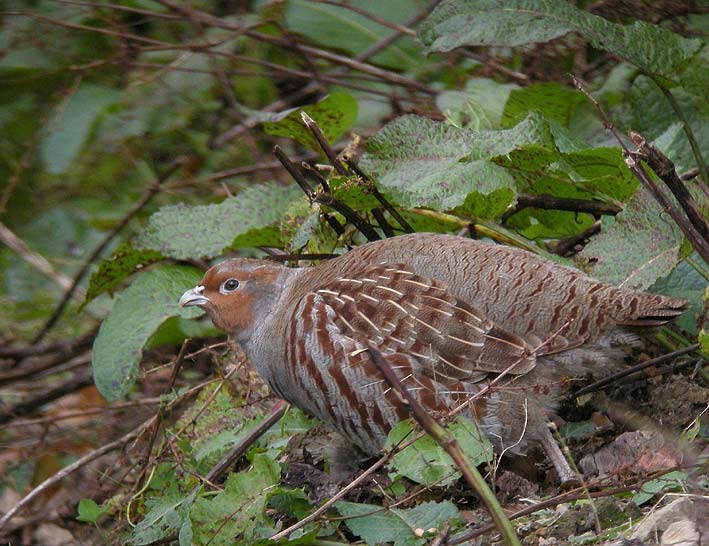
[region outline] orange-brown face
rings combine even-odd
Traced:
[[[272,284],[278,275],[270,265],[256,260],[234,259],[217,265],[209,269],[198,286],[185,292],[179,300],[180,307],[197,306],[204,308],[217,327],[231,334],[236,334],[252,325],[254,320],[254,310],[256,299],[267,285]]]

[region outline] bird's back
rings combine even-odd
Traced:
[[[528,340],[555,343],[561,348],[566,342],[576,345],[592,341],[616,325],[638,327],[664,324],[685,310],[686,305],[684,301],[663,296],[619,288],[601,283],[577,270],[557,264],[524,250],[449,235],[417,233],[362,245],[333,261],[321,265],[323,276],[337,275],[364,263],[404,263],[411,267],[417,274],[441,280],[455,295],[480,311],[484,316],[503,328]]]

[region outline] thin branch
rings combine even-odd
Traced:
[[[316,192],[311,189],[307,181],[298,167],[286,156],[278,145],[274,149],[274,153],[278,159],[306,194],[310,200],[318,203],[327,205],[341,214],[361,232],[370,241],[379,240],[380,238],[376,232],[366,221],[362,220],[356,212],[349,206],[335,199],[331,194],[324,192]]]
[[[274,407],[271,414],[249,432],[250,433],[228,451],[204,478],[209,483],[217,483],[224,473],[228,471],[246,452],[252,445],[276,423],[284,416],[289,407],[287,402],[280,400]]]
[[[54,270],[52,264],[41,255],[31,250],[26,243],[4,224],[0,221],[0,241],[16,253],[32,267],[55,282],[68,294],[72,286],[72,280],[64,275]],[[85,296],[85,291],[81,288],[76,295],[77,299],[82,300]]]
[[[699,350],[699,344],[697,343],[686,347],[649,360],[627,368],[586,386],[574,393],[577,397],[597,390],[608,385],[616,382],[617,380],[645,369],[649,367],[669,361],[679,356]]]
[[[111,451],[121,448],[127,443],[141,434],[145,425],[145,424],[127,433],[119,439],[105,445],[92,451],[45,480],[34,488],[5,514],[0,520],[0,530],[2,530],[5,526],[16,514],[40,495],[69,475],[80,469],[92,461]],[[152,419],[145,422],[149,423]]]
[[[705,262],[709,264],[709,241],[705,240],[689,221],[685,215],[655,183],[638,160],[638,154],[630,151],[614,126],[608,118],[605,112],[598,102],[576,78],[572,76],[575,86],[589,99],[599,112],[607,129],[614,135],[624,153],[626,165],[641,184],[655,199],[665,211],[669,214],[685,236],[691,243],[694,248],[702,257]]]
[[[346,9],[365,17],[376,23],[394,30],[399,34],[403,35],[414,36],[416,35],[415,31],[410,28],[391,22],[363,9],[348,3],[339,2],[334,0],[309,0],[310,2],[315,3],[327,4],[344,9]]]
[[[4,424],[16,417],[21,417],[27,415],[39,407],[73,392],[93,384],[93,377],[92,370],[87,368],[86,370],[82,370],[70,379],[62,383],[40,393],[3,411],[0,415],[0,424]],[[90,364],[90,356],[86,356],[84,364]]]
[[[701,209],[676,171],[673,162],[653,143],[649,143],[639,134],[632,131],[628,135],[636,145],[642,158],[667,186],[680,204],[685,213],[694,227],[705,240],[709,241],[709,224]]]
[[[95,330],[81,337],[49,343],[35,344],[18,346],[0,347],[0,359],[5,358],[9,358],[16,359],[42,355],[50,353],[58,352],[70,354],[77,348],[82,347],[91,342],[96,333]]]
[[[709,185],[709,178],[707,170],[707,165],[703,157],[701,149],[687,118],[676,99],[669,89],[666,88],[658,78],[654,76],[650,76],[652,80],[658,87],[665,96],[683,126],[684,131],[694,155],[696,163],[704,183]]]
[[[565,257],[571,256],[578,252],[580,247],[584,246],[588,242],[590,238],[601,230],[601,223],[599,219],[590,226],[590,227],[575,235],[560,239],[556,241],[551,241],[546,245],[549,251],[555,254]]]
[[[511,216],[525,208],[536,208],[546,210],[563,210],[567,211],[588,213],[596,216],[601,215],[615,215],[622,211],[622,207],[617,204],[591,200],[559,197],[547,194],[539,195],[535,195],[519,194],[516,199],[516,203],[507,210],[503,215],[500,222],[504,224]]]

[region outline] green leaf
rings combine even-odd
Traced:
[[[180,309],[177,304],[181,294],[187,289],[195,286],[202,277],[202,272],[195,268],[172,266],[167,266],[149,271],[137,278],[134,283],[125,290],[117,300],[110,313],[103,322],[93,346],[92,361],[95,385],[106,399],[113,400],[126,394],[135,381],[144,345],[161,324],[169,318],[178,315],[184,318],[193,318],[202,312],[197,308]]]
[[[189,512],[193,499],[192,495],[186,496],[177,491],[173,484],[163,495],[149,499],[145,501],[145,516],[135,527],[132,531],[132,539],[130,543],[139,546],[151,544],[178,532],[184,528],[185,522],[189,520]]]
[[[693,152],[682,127],[681,121],[663,93],[651,79],[643,75],[634,80],[624,105],[630,116],[628,123],[635,131],[641,133],[646,140],[653,141],[673,161],[679,174],[697,165]],[[671,92],[694,134],[701,152],[706,160],[709,155],[709,112],[706,107],[707,102],[704,96],[700,100],[681,89],[675,88]],[[709,73],[709,65],[704,69]]]
[[[274,236],[274,231],[266,228],[273,227],[278,225],[289,203],[298,196],[299,190],[294,185],[285,187],[269,183],[247,187],[236,196],[229,198],[219,204],[189,207],[181,204],[162,208],[151,216],[147,226],[137,237],[134,244],[137,249],[158,251],[165,256],[181,259],[211,258],[220,254],[232,245],[247,244],[257,241],[266,241],[280,247],[283,243]]]
[[[591,226],[595,220],[592,215],[559,210],[547,210],[532,208],[526,208],[511,217],[507,223],[508,227],[512,228],[526,238],[532,240],[567,237],[578,234]]]
[[[593,276],[605,282],[636,290],[646,289],[659,278],[668,275],[679,261],[679,252],[683,238],[679,229],[663,212],[653,197],[642,187],[631,200],[625,209],[613,219],[604,217],[601,234],[595,237],[582,251],[581,257],[592,266],[591,272]]]
[[[275,532],[269,519],[265,512],[270,489],[278,484],[280,477],[280,466],[265,454],[259,453],[254,456],[252,467],[246,471],[230,474],[223,491],[211,498],[198,498],[190,514],[193,526],[194,542],[198,544],[210,544],[214,546],[241,544],[252,544],[258,539],[265,538]]]
[[[337,50],[345,50],[353,57],[387,37],[392,33],[391,29],[347,8],[302,0],[290,0],[286,3],[285,22],[290,30],[306,37],[310,40]],[[394,43],[375,55],[370,59],[376,64],[402,70],[410,70],[421,66],[420,47],[410,36],[400,38]],[[356,7],[392,23],[404,24],[409,18],[417,14],[426,5],[420,1],[402,0],[388,0],[384,2],[377,0],[358,0]]]
[[[454,504],[449,501],[444,501],[440,503],[430,502],[425,502],[411,509],[388,509],[375,505],[339,501],[334,506],[342,516],[346,518],[345,522],[352,532],[363,539],[370,546],[393,542],[395,546],[412,546],[425,544],[427,540],[433,538],[437,530],[446,522],[458,522],[460,518],[458,511]]]
[[[505,105],[501,120],[502,126],[506,128],[512,127],[521,121],[531,112],[535,111],[541,113],[549,119],[553,119],[563,126],[568,126],[571,118],[572,113],[578,104],[586,100],[582,93],[562,86],[555,82],[548,82],[531,85],[522,89],[513,90],[509,95],[509,99]]]
[[[493,159],[496,164],[508,170],[515,179],[518,191],[532,195],[541,195],[548,194],[560,197],[584,199],[595,199],[612,203],[617,205],[633,196],[639,184],[625,164],[620,148],[594,148],[568,153],[560,153],[552,146],[539,146],[529,145]]]
[[[454,462],[441,446],[431,437],[427,435],[392,457],[390,466],[394,471],[390,473],[393,478],[402,475],[415,482],[427,485],[447,486],[456,481],[461,475]],[[472,464],[476,466],[492,459],[492,447],[488,440],[482,435],[474,421],[465,417],[458,417],[448,428],[449,432],[454,436],[463,452]],[[394,426],[388,435],[385,448],[389,449],[412,437],[412,426],[410,420],[405,420]]]
[[[704,298],[707,287],[707,281],[688,261],[682,261],[677,266],[668,276],[660,279],[647,289],[650,292],[688,300],[690,307],[690,311],[683,314],[674,321],[679,327],[693,334],[697,334],[697,318],[701,316],[705,305]],[[703,263],[698,253],[694,252],[691,257],[698,263]]]
[[[111,507],[105,506],[100,506],[94,501],[92,499],[84,498],[79,501],[78,508],[78,513],[77,520],[90,523],[97,523],[99,519],[109,511]]]
[[[502,84],[488,78],[475,78],[467,81],[464,91],[442,91],[436,98],[436,105],[451,124],[457,127],[464,127],[474,130],[499,129],[501,125],[503,113],[509,96],[512,91],[519,89],[519,85],[507,83]]]
[[[427,207],[441,211],[450,210],[463,205],[471,192],[476,192],[481,198],[501,189],[511,190],[493,195],[492,202],[481,205],[481,210],[499,210],[501,201],[509,200],[510,193],[515,187],[513,178],[508,172],[488,161],[493,157],[507,154],[520,147],[533,144],[552,146],[553,142],[549,125],[543,118],[533,114],[512,129],[497,131],[474,131],[455,127],[416,116],[404,116],[387,125],[367,142],[367,154],[362,157],[361,166],[378,182],[379,188],[403,207]]]
[[[102,293],[107,292],[111,295],[117,286],[126,278],[145,267],[163,259],[162,255],[158,252],[147,250],[142,251],[133,249],[129,243],[123,243],[116,249],[110,259],[101,261],[97,270],[92,273],[83,306],[87,304]]]
[[[627,26],[615,23],[581,10],[564,0],[513,0],[502,2],[495,0],[444,0],[419,27],[419,37],[427,47],[429,52],[445,52],[459,47],[488,45],[512,47],[553,40],[570,32],[576,32],[587,40],[595,47],[614,54],[652,74],[677,80],[680,72],[684,67],[702,47],[702,41],[695,39],[686,39],[660,27],[639,21]],[[699,71],[694,70],[690,79],[694,82]]]
[[[637,505],[640,506],[648,501],[658,494],[669,491],[675,491],[684,489],[684,484],[687,478],[686,473],[679,471],[674,471],[666,474],[659,478],[647,482],[642,485],[639,490],[632,498],[633,502]]]
[[[54,117],[50,120],[48,133],[43,140],[40,147],[40,154],[48,171],[55,174],[65,172],[70,166],[82,148],[93,125],[107,107],[117,101],[121,94],[115,90],[90,84],[84,84],[71,96],[66,104],[61,105]]]
[[[308,106],[295,108],[279,115],[279,121],[265,122],[263,125],[266,132],[271,135],[289,137],[319,152],[320,147],[310,131],[305,125],[300,112],[305,111],[319,126],[328,142],[335,142],[352,125],[357,115],[357,102],[351,95],[344,93],[332,93],[316,104]]]

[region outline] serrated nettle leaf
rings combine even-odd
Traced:
[[[113,253],[110,259],[100,261],[97,271],[92,272],[85,300],[82,304],[83,307],[103,292],[107,292],[112,295],[115,288],[125,279],[134,273],[141,270],[145,267],[163,259],[162,255],[158,252],[150,250],[136,250],[128,243],[122,243]]]
[[[450,210],[463,205],[468,195],[475,192],[486,196],[500,189],[515,190],[514,180],[508,172],[487,160],[496,156],[503,156],[521,147],[534,144],[552,146],[553,142],[548,122],[537,114],[532,114],[514,128],[500,131],[473,131],[415,116],[404,116],[387,125],[367,142],[367,152],[361,159],[361,166],[376,179],[381,190],[405,207],[428,207],[439,211]],[[499,207],[487,202],[481,209],[494,211]],[[507,193],[503,192],[492,199],[498,201]]]
[[[229,475],[223,491],[212,497],[201,497],[196,500],[190,514],[193,525],[193,533],[197,544],[209,543],[219,545],[234,544],[234,537],[238,536],[242,544],[251,544],[262,538],[266,538],[275,532],[265,510],[271,488],[277,486],[280,478],[280,466],[263,453],[257,453],[253,459],[251,467],[247,470]]]
[[[532,111],[540,112],[547,118],[558,122],[563,126],[568,126],[573,112],[578,105],[586,100],[581,92],[563,86],[555,82],[545,82],[531,85],[522,89],[512,90],[505,105],[501,120],[502,126],[506,128],[512,127],[521,121]]]
[[[329,182],[332,193],[335,198],[349,206],[356,211],[368,211],[373,208],[380,207],[381,203],[377,200],[358,177],[335,176]]]
[[[340,138],[356,119],[357,113],[357,102],[351,95],[336,92],[329,95],[314,105],[300,107],[290,110],[280,119],[274,122],[265,122],[263,126],[265,131],[271,135],[289,137],[319,152],[320,147],[303,121],[300,112],[306,112],[319,126],[328,142],[333,142]]]
[[[441,446],[431,437],[426,435],[407,448],[395,454],[390,463],[390,474],[392,478],[402,475],[415,482],[430,486],[434,485],[442,487],[449,485],[459,479],[461,474],[454,462]],[[464,417],[458,417],[448,428],[449,432],[455,437],[464,454],[474,466],[491,460],[492,454],[492,447],[490,443],[480,432],[477,426],[471,419]],[[414,435],[411,420],[405,420],[394,426],[388,435],[385,448],[390,449],[409,439]]]
[[[295,185],[287,186],[280,186],[274,183],[267,183],[248,187],[235,196],[226,199],[220,204],[187,207],[181,204],[162,208],[151,216],[146,227],[135,239],[134,246],[138,249],[158,251],[166,256],[178,259],[190,259],[209,258],[219,255],[233,244],[242,245],[252,241],[265,240],[272,243],[277,242],[274,230],[263,229],[278,226],[286,209],[292,200],[297,198],[299,191]]]
[[[592,215],[567,211],[538,209],[529,207],[518,212],[508,219],[507,225],[529,240],[554,239],[576,235],[589,228],[596,221]]]
[[[379,544],[393,542],[395,546],[421,545],[426,543],[427,539],[433,538],[439,529],[447,522],[455,524],[461,519],[458,510],[450,501],[437,502],[425,502],[411,509],[383,509],[376,505],[354,503],[345,501],[339,501],[334,506],[342,516],[346,518],[345,522],[352,532],[361,538],[370,546],[375,546]]]
[[[166,266],[141,274],[118,298],[110,313],[103,322],[93,346],[92,363],[95,383],[98,389],[106,399],[113,400],[126,394],[135,381],[144,345],[163,322],[174,315],[192,319],[203,312],[197,308],[180,309],[177,303],[182,293],[198,283],[203,274],[199,269],[188,267]]]
[[[559,197],[585,199],[596,199],[616,205],[629,198],[635,193],[638,183],[624,163],[621,150],[617,148],[596,148],[568,153],[560,153],[552,147],[526,146],[503,156],[499,156],[493,159],[496,164],[507,169],[515,178],[517,190],[521,193],[536,195],[550,194]]]
[[[500,129],[504,107],[512,90],[520,89],[518,85],[511,83],[502,84],[488,78],[476,78],[468,81],[463,91],[443,91],[436,96],[436,106],[446,117],[449,123],[460,128],[465,127],[471,130]]]
[[[661,207],[644,188],[640,188],[628,204],[626,208],[613,219],[604,216],[601,233],[592,239],[579,256],[590,266],[591,275],[605,282],[637,290],[645,290],[659,278],[668,275],[679,261],[679,253],[683,238],[679,229],[670,218],[665,215]]]
[[[702,41],[695,39],[686,39],[663,28],[643,22],[637,21],[631,25],[617,24],[579,9],[564,0],[513,0],[502,2],[495,0],[444,0],[419,27],[419,37],[430,52],[445,52],[462,46],[517,46],[549,41],[571,32],[576,32],[596,47],[614,54],[650,73],[677,81],[679,74],[701,49]],[[695,69],[688,78],[695,83],[698,77]]]

